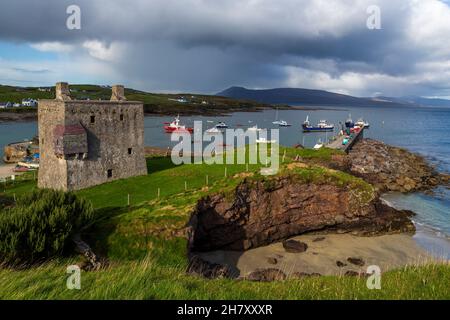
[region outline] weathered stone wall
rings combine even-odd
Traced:
[[[139,102],[111,101],[41,100],[39,110],[39,132],[41,147],[41,160],[39,178],[39,187],[67,190],[78,190],[118,179],[147,174],[146,163],[144,153],[144,122],[143,105]],[[53,140],[53,128],[57,125],[63,125],[67,126],[80,124],[86,129],[88,138],[88,150],[87,157],[83,158],[77,155],[69,156],[64,159],[55,155]]]
[[[65,161],[56,156],[54,148],[54,134],[53,136],[54,127],[59,124],[63,125],[65,121],[65,115],[64,106],[62,102],[54,100],[41,100],[39,104],[38,113],[39,138],[40,154],[40,167],[38,177],[38,188],[48,188],[60,190],[67,190],[67,166]]]
[[[142,104],[135,102],[81,102],[66,102],[66,125],[75,124],[78,120],[85,127],[88,134],[88,154],[86,160],[78,159],[67,162],[69,174],[68,183],[68,189],[80,189],[118,179],[147,174],[144,152],[144,117]],[[112,177],[108,179],[108,170],[112,170]],[[91,117],[95,117],[94,123],[91,123]],[[131,154],[127,153],[131,148]]]

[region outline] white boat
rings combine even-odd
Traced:
[[[265,138],[260,138],[256,140],[256,143],[261,144],[273,144],[277,142],[276,140],[268,140]]]
[[[223,122],[219,122],[215,127],[221,129],[221,128],[225,129],[229,127],[228,126],[227,124]]]
[[[276,111],[276,120],[272,122],[275,125],[277,125],[281,127],[287,127],[292,126],[286,122],[287,121],[281,120],[278,118],[278,108]]]
[[[361,128],[369,128],[370,126],[370,124],[362,119],[361,117],[355,124],[355,126],[357,126]]]
[[[320,139],[315,145],[313,148],[314,150],[318,150],[322,148],[324,145]]]
[[[247,129],[250,131],[254,131],[258,132],[262,131],[267,129],[265,129],[258,128],[258,126],[256,125]]]
[[[289,127],[293,125],[287,123],[286,121],[282,120],[280,120],[278,124],[280,127]]]
[[[318,150],[322,148],[323,146],[323,144],[319,143],[317,143],[313,148],[314,150]]]
[[[31,169],[39,169],[39,163],[27,162],[18,162],[18,166],[23,167],[25,167]]]
[[[211,128],[207,130],[206,131],[207,134],[221,134],[222,132],[221,130],[216,127],[212,127],[214,128]]]

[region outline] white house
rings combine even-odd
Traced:
[[[10,108],[14,105],[12,103],[8,101],[9,102],[0,102],[0,109]]]
[[[25,99],[23,99],[22,102],[22,106],[31,107],[36,107],[38,104],[37,100],[29,98]]]

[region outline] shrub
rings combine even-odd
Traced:
[[[49,190],[37,190],[17,200],[17,204],[13,208],[0,210],[0,261],[11,265],[33,263],[63,254],[69,247],[73,235],[80,231],[92,221],[93,215],[93,208],[90,202],[83,199],[79,199],[72,193]]]

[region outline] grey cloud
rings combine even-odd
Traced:
[[[37,74],[50,73],[53,71],[46,69],[35,69],[17,68],[12,68],[12,70],[25,73]]]
[[[124,43],[127,48],[125,57],[114,62],[114,68],[125,77],[132,79],[146,89],[173,90],[187,90],[213,92],[231,85],[245,85],[251,87],[268,87],[285,85],[288,81],[285,69],[290,66],[304,68],[314,73],[323,72],[338,80],[344,73],[381,74],[399,79],[398,85],[392,86],[399,94],[422,90],[419,84],[406,84],[402,79],[419,76],[417,64],[431,59],[433,53],[429,47],[411,41],[410,19],[415,5],[408,0],[401,3],[385,0],[363,1],[334,1],[333,6],[324,1],[296,0],[247,2],[234,0],[227,1],[157,0],[112,1],[64,0],[59,1],[7,0],[0,13],[0,40],[35,43],[49,41],[57,41],[73,45],[81,51],[83,41],[95,39],[109,44],[116,41]],[[382,9],[382,30],[368,30],[365,25],[367,15],[364,8],[373,3],[379,4]],[[82,10],[82,30],[67,30],[65,26],[67,15],[65,11],[70,4],[78,4]],[[435,94],[447,86],[423,79],[423,91]],[[352,89],[354,94],[364,95],[376,90],[371,83],[367,88]],[[385,84],[379,83],[379,91],[386,91]]]

